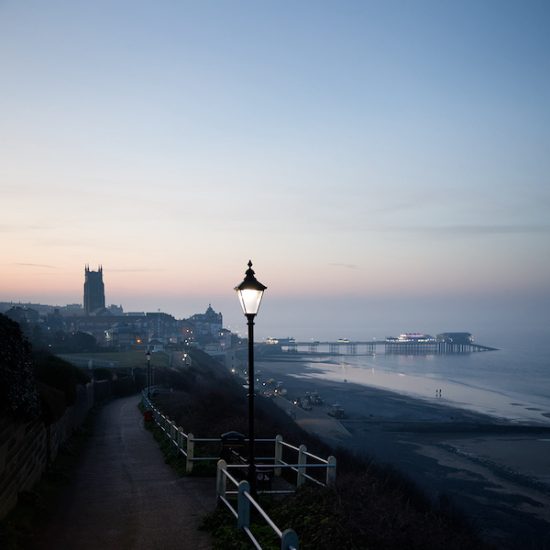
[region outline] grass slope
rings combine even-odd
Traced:
[[[412,549],[438,549],[487,548],[468,524],[453,509],[444,498],[439,506],[434,506],[409,480],[391,468],[380,466],[368,459],[355,456],[341,449],[332,449],[302,430],[278,407],[268,399],[256,398],[256,438],[271,437],[280,432],[287,441],[306,444],[309,450],[321,456],[336,455],[338,459],[338,476],[336,486],[332,488],[304,487],[293,496],[280,500],[263,500],[262,504],[279,526],[292,528],[299,534],[301,549],[329,550],[334,548],[373,549],[407,548]],[[185,370],[167,370],[158,376],[175,391],[155,396],[156,404],[185,431],[194,433],[197,437],[217,437],[224,432],[232,430],[247,433],[247,396],[239,380],[206,354],[196,351],[192,354],[193,366]],[[206,520],[205,525],[216,538],[216,547],[227,550],[251,547],[250,543],[236,531],[234,518],[225,509],[219,509]],[[255,533],[259,533],[264,548],[278,548],[278,544],[263,527],[255,526]]]

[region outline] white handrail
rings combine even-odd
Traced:
[[[273,521],[251,494],[249,482],[245,480],[239,482],[229,474],[227,463],[221,459],[218,461],[217,478],[217,483],[218,487],[223,486],[223,495],[219,495],[219,498],[237,519],[237,527],[243,530],[251,541],[255,548],[262,550],[261,545],[255,537],[250,528],[250,505],[252,505],[271,529],[281,541],[280,546],[281,550],[299,550],[299,540],[297,534],[291,529],[281,530]],[[237,511],[225,496],[225,480],[230,480],[238,489],[237,496]]]
[[[297,486],[303,484],[306,479],[318,484],[330,486],[334,484],[336,477],[336,459],[333,455],[325,459],[310,452],[302,445],[296,446],[284,441],[282,436],[278,435],[274,438],[263,438],[255,439],[256,442],[265,443],[275,442],[274,457],[256,457],[256,460],[273,460],[274,474],[278,478],[281,474],[281,469],[291,467],[297,474]],[[146,392],[142,392],[142,402],[145,408],[153,411],[153,418],[155,422],[186,460],[186,473],[192,473],[194,462],[216,461],[220,456],[213,456],[195,457],[195,444],[221,442],[222,438],[197,438],[191,433],[186,434],[181,427],[177,426],[170,418],[162,413],[147,397]],[[289,464],[283,460],[283,448],[294,450],[298,453],[298,464]],[[326,468],[326,477],[324,483],[308,475],[307,470],[313,468]],[[308,462],[307,458],[317,461],[318,464]],[[245,443],[249,438],[244,438]]]
[[[250,530],[250,504],[254,507],[272,530],[281,540],[281,550],[299,550],[299,542],[297,534],[291,529],[281,531],[250,493],[250,488],[247,481],[239,482],[229,473],[229,469],[238,468],[243,469],[248,468],[248,464],[228,465],[224,459],[217,462],[216,488],[218,499],[227,507],[237,520],[238,525],[247,535],[257,549],[262,550],[260,545]],[[273,460],[273,471],[276,476],[281,476],[281,469],[290,469],[297,472],[297,486],[301,485],[307,480],[323,486],[329,486],[335,483],[336,475],[336,457],[330,456],[326,460],[307,451],[305,445],[295,446],[284,441],[282,435],[278,435],[274,438],[266,438],[255,440],[259,442],[275,442],[275,448],[274,457],[267,457]],[[195,438],[191,432],[187,434],[157,408],[153,404],[142,391],[142,402],[145,408],[152,411],[152,417],[157,426],[164,432],[167,437],[186,458],[186,472],[191,473],[194,461],[217,460],[219,457],[194,457],[194,451],[195,443],[208,443],[221,442],[222,438]],[[322,483],[305,472],[309,468],[326,468],[326,482]],[[283,448],[287,448],[298,452],[298,463],[290,464],[283,461]],[[233,507],[226,495],[237,494],[237,510]],[[227,480],[237,487],[238,491],[228,491],[226,486]],[[281,494],[288,491],[263,491],[266,493]],[[315,464],[306,462],[308,457],[319,462]]]

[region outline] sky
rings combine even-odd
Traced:
[[[256,324],[258,336],[335,337],[371,337],[407,331],[483,330],[494,323],[550,325],[550,32],[550,4],[545,1],[263,1],[0,1],[0,300],[61,304],[82,302],[83,267],[103,265],[107,303],[122,304],[126,311],[165,311],[181,318],[214,306],[231,329],[244,332],[245,321],[233,291],[251,258],[259,280],[268,286]]]

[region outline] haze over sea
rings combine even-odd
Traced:
[[[476,338],[477,343],[497,347],[497,351],[449,355],[387,355],[380,353],[375,356],[346,356],[309,361],[310,377],[329,379],[343,382],[365,384],[388,389],[414,396],[437,400],[442,403],[461,407],[520,422],[550,423],[550,339],[547,327],[494,334]],[[436,397],[436,389],[442,389],[442,398]]]

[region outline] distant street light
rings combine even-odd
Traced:
[[[147,396],[149,400],[151,396],[150,392],[151,380],[151,367],[150,362],[151,358],[151,354],[149,350],[148,349],[146,353],[147,367]]]
[[[248,329],[248,400],[249,410],[248,414],[249,426],[249,481],[252,494],[256,495],[256,478],[255,455],[254,448],[255,444],[254,421],[254,388],[255,384],[254,369],[254,337],[253,333],[254,319],[258,312],[263,294],[267,287],[260,283],[255,277],[252,268],[252,262],[248,261],[248,270],[246,270],[244,281],[235,288],[239,297],[243,311],[247,319]]]

